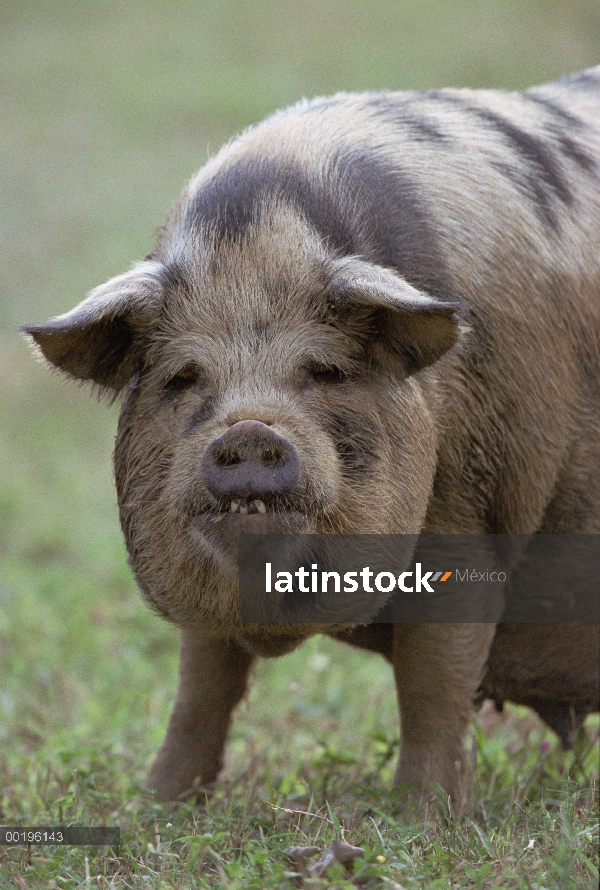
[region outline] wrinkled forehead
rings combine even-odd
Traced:
[[[209,228],[192,227],[177,236],[166,253],[165,265],[168,282],[155,350],[159,355],[165,348],[191,360],[203,352],[214,362],[227,353],[246,355],[267,349],[282,362],[307,353],[316,357],[331,349],[347,349],[346,337],[327,323],[328,254],[319,237],[293,208],[277,205],[263,207],[255,222],[236,237],[218,239]]]

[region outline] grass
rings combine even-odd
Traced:
[[[596,886],[598,875],[597,769],[598,723],[590,720],[573,753],[563,754],[551,734],[527,710],[511,708],[492,731],[487,718],[476,728],[473,752],[478,762],[473,812],[457,819],[441,793],[437,823],[404,819],[399,810],[403,793],[388,791],[397,738],[389,671],[382,662],[317,637],[280,663],[264,662],[234,725],[225,774],[215,796],[202,807],[157,805],[139,789],[144,770],[157,742],[173,689],[156,679],[175,670],[172,641],[155,638],[137,658],[126,658],[128,683],[95,685],[80,679],[81,664],[46,665],[45,691],[26,703],[11,727],[11,743],[0,756],[2,821],[33,825],[80,824],[120,825],[122,834],[120,849],[60,847],[4,848],[0,872],[0,887],[86,886],[86,871],[97,886],[125,888],[399,886],[406,888],[428,887],[585,888]],[[324,851],[335,838],[360,846],[364,852],[351,873],[338,864],[321,878],[311,878],[304,861],[289,855],[290,848],[313,845]],[[137,648],[132,617],[120,614],[111,621],[104,643],[112,655]],[[63,615],[76,641],[78,616]],[[58,725],[58,714],[66,715],[63,697],[71,702],[66,725]],[[147,671],[151,648],[155,671]]]
[[[389,791],[398,737],[391,669],[380,659],[316,637],[287,658],[261,662],[250,695],[235,718],[224,774],[216,794],[204,807],[167,807],[153,803],[140,786],[162,737],[176,687],[177,645],[175,629],[150,613],[141,603],[126,566],[108,465],[112,434],[104,419],[114,423],[116,410],[89,401],[85,392],[31,365],[16,348],[0,358],[1,502],[3,515],[0,587],[0,713],[0,823],[7,825],[107,824],[121,826],[121,848],[33,847],[0,849],[0,888],[90,886],[123,888],[246,887],[428,887],[585,888],[597,886],[599,719],[590,717],[574,752],[562,753],[555,737],[526,709],[511,708],[503,718],[480,717],[473,754],[478,764],[472,813],[458,819],[440,794],[437,825],[401,815],[402,793]],[[319,859],[297,860],[285,852],[291,847],[316,846],[323,852],[337,838],[363,848],[352,874],[338,864],[329,875],[313,878],[307,868]],[[24,425],[20,405],[33,406]]]
[[[421,88],[448,84],[516,88],[595,64],[600,43],[600,11],[596,0],[371,0],[289,1],[110,0],[83,3],[72,0],[0,0],[0,73],[1,81],[0,176],[3,198],[0,279],[0,820],[4,824],[110,824],[122,827],[120,850],[67,847],[0,848],[0,888],[104,887],[431,887],[584,888],[598,886],[598,719],[590,718],[574,752],[560,752],[555,737],[524,709],[512,709],[494,726],[485,714],[476,733],[477,780],[471,814],[458,819],[440,795],[437,824],[400,816],[401,792],[389,793],[398,733],[391,674],[383,661],[321,639],[312,640],[289,657],[260,664],[251,694],[236,716],[222,782],[205,807],[159,807],[140,790],[143,777],[161,740],[176,687],[177,632],[143,607],[125,563],[109,463],[118,407],[107,409],[35,364],[14,332],[18,324],[67,310],[95,285],[149,251],[153,233],[182,184],[221,143],[243,127],[289,101],[342,89]],[[314,844],[321,851],[340,838],[363,849],[352,871],[339,863],[319,878],[311,868],[320,856],[304,859],[285,850]]]

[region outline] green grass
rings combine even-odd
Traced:
[[[437,825],[401,817],[399,793],[389,793],[398,732],[391,674],[383,661],[316,638],[287,658],[260,664],[250,697],[237,713],[221,784],[207,807],[167,809],[145,797],[139,786],[163,735],[176,686],[177,632],[143,607],[127,568],[118,523],[109,459],[118,409],[100,405],[36,364],[16,335],[15,326],[69,309],[94,285],[148,253],[157,227],[183,183],[220,144],[251,122],[302,96],[346,90],[461,85],[518,88],[599,62],[600,8],[596,0],[379,0],[176,2],[129,0],[0,0],[0,183],[2,196],[0,290],[0,815],[1,824],[113,824],[123,830],[120,851],[69,847],[0,849],[0,888],[86,887],[86,859],[92,887],[349,887],[347,871],[317,880],[285,851],[291,846],[315,845],[322,850],[339,838],[364,848],[352,879],[355,886],[556,888],[597,887],[598,719],[590,718],[575,751],[564,755],[553,736],[526,710],[513,709],[497,727],[476,730],[478,768],[472,813],[458,820],[441,797]]]
[[[337,837],[362,847],[365,856],[355,864],[354,885],[420,887],[588,888],[596,885],[598,874],[597,785],[598,723],[590,720],[573,753],[563,754],[552,736],[524,709],[512,709],[492,732],[476,729],[477,780],[473,812],[458,820],[440,793],[437,824],[405,819],[399,812],[402,794],[388,791],[397,736],[390,671],[382,662],[317,637],[281,662],[264,662],[234,724],[225,773],[215,796],[204,807],[156,805],[139,789],[144,770],[158,741],[171,698],[175,666],[173,640],[155,619],[136,618],[131,608],[116,610],[93,643],[83,614],[66,606],[60,616],[71,647],[64,646],[59,664],[44,646],[37,655],[31,686],[36,694],[23,701],[10,723],[10,746],[3,744],[0,759],[2,821],[33,825],[108,824],[122,827],[120,849],[69,848],[7,848],[0,870],[0,888],[23,877],[25,887],[85,886],[86,867],[99,886],[136,887],[246,887],[351,886],[343,869],[320,882],[298,877],[299,864],[285,853],[291,847],[315,845],[323,850]],[[86,662],[95,663],[96,680],[86,668]],[[2,673],[12,672],[9,658]],[[106,662],[119,662],[112,671]]]
[[[513,709],[493,728],[486,719],[476,733],[477,780],[471,814],[458,820],[440,796],[440,822],[431,825],[401,816],[401,794],[389,791],[398,734],[391,670],[382,660],[317,637],[290,656],[260,664],[249,698],[236,714],[222,782],[206,808],[158,806],[145,796],[140,784],[163,735],[176,686],[177,633],[143,606],[126,566],[108,467],[115,410],[89,400],[83,390],[49,375],[14,348],[0,358],[1,501],[2,517],[0,593],[0,824],[105,824],[121,826],[122,842],[119,851],[90,848],[4,848],[0,853],[0,887],[86,887],[86,866],[99,887],[141,888],[349,886],[349,873],[318,880],[297,871],[301,867],[286,854],[288,847],[314,845],[324,850],[333,839],[344,839],[364,849],[352,880],[361,887],[433,887],[582,888],[596,887],[598,871],[598,718],[589,719],[575,752],[562,753],[554,736],[526,709]],[[26,422],[20,406],[29,405]]]

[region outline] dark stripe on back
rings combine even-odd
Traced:
[[[550,114],[556,121],[576,129],[580,130],[584,127],[584,123],[580,118],[566,110],[555,102],[545,97],[538,95],[535,92],[527,91],[522,94],[524,99],[540,107]]]
[[[495,127],[507,140],[533,173],[528,178],[543,215],[550,224],[555,225],[555,217],[552,205],[553,198],[557,197],[568,206],[573,203],[573,195],[551,150],[540,138],[525,131],[507,119],[486,109],[480,109],[476,112],[481,119]]]
[[[549,145],[537,136],[532,135],[513,122],[499,114],[460,97],[435,92],[429,94],[430,97],[459,106],[467,113],[477,118],[489,127],[495,129],[518,157],[521,165],[511,165],[507,157],[507,162],[491,162],[499,171],[513,182],[526,197],[533,200],[539,217],[551,228],[556,231],[559,227],[554,203],[557,198],[567,206],[571,206],[574,198],[555,154]]]
[[[366,100],[365,105],[376,117],[380,117],[393,124],[401,127],[408,136],[419,141],[449,143],[453,141],[451,134],[440,129],[440,122],[433,119],[429,116],[415,112],[406,101],[399,101],[385,94]]]
[[[256,225],[265,206],[280,199],[294,206],[339,255],[356,255],[396,270],[412,284],[441,298],[451,299],[444,260],[437,245],[434,231],[419,185],[391,159],[377,154],[375,150],[342,147],[333,151],[324,170],[304,167],[296,161],[281,157],[262,158],[254,156],[239,159],[221,169],[191,198],[187,212],[187,223],[192,226],[202,223],[212,228],[217,240],[237,240],[251,227]]]
[[[529,92],[524,92],[523,97],[549,112],[550,118],[546,126],[550,136],[558,142],[562,154],[585,172],[592,173],[597,171],[597,161],[586,149],[582,144],[577,142],[577,133],[585,131],[586,125],[583,120],[549,99]]]
[[[554,82],[557,86],[578,89],[591,90],[600,92],[600,72],[587,70],[577,73],[561,77]]]
[[[578,165],[583,170],[589,173],[597,173],[598,169],[598,164],[595,158],[587,152],[583,146],[566,134],[561,132],[556,132],[554,137],[558,140],[563,155]]]

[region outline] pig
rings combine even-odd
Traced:
[[[283,655],[315,632],[382,654],[393,664],[403,730],[395,783],[410,783],[425,800],[432,783],[439,783],[460,805],[468,799],[471,780],[464,742],[474,701],[485,694],[501,705],[506,698],[533,706],[568,745],[585,715],[598,707],[598,625],[455,623],[336,623],[243,624],[239,616],[237,547],[240,534],[597,534],[600,530],[600,78],[599,67],[521,92],[456,89],[337,95],[300,102],[243,132],[207,163],[182,192],[147,259],[96,289],[73,311],[23,330],[50,364],[122,401],[114,457],[120,517],[132,569],[147,603],[181,630],[180,682],[167,736],[147,778],[159,800],[183,799],[213,785],[219,774],[232,711],[243,696],[256,658]]]

